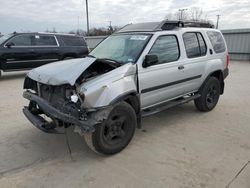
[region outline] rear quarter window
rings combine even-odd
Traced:
[[[59,42],[61,45],[62,46],[86,46],[86,43],[83,37],[67,36],[57,36],[57,38]]]
[[[207,34],[210,41],[213,47],[213,48],[216,53],[221,53],[226,51],[226,46],[221,33],[220,32],[212,31],[208,31]]]

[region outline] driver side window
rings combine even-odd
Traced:
[[[32,36],[30,35],[20,35],[16,36],[8,41],[8,43],[9,43],[13,46],[30,46],[34,45],[31,43],[33,43]]]
[[[156,55],[158,56],[158,60],[159,60],[158,64],[168,63],[171,62],[176,61],[179,59],[180,53],[177,37],[174,35],[167,35],[165,36],[160,36],[155,42],[149,53],[149,54]]]

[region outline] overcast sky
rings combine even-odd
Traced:
[[[193,7],[201,7],[207,14],[207,18],[215,23],[217,14],[221,14],[220,25],[220,29],[245,28],[250,28],[250,0],[89,0],[90,27],[105,27],[109,24],[107,21],[111,20],[113,25],[122,26],[128,23],[151,21],[158,21],[163,19],[167,14],[176,12],[181,8],[188,8],[189,10]],[[77,29],[78,25],[78,16],[80,21],[79,28],[86,30],[86,23],[85,0],[0,0],[0,32],[5,34],[15,31],[44,31],[47,29],[52,30],[54,27],[58,31],[64,32]]]

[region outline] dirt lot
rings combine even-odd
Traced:
[[[231,62],[230,75],[226,81],[225,93],[221,98],[216,109],[209,113],[203,113],[196,111],[192,102],[163,112],[143,120],[143,129],[137,131],[131,143],[123,152],[111,157],[99,156],[88,149],[82,138],[70,130],[64,135],[51,135],[43,133],[31,125],[24,117],[21,111],[23,105],[27,103],[22,97],[22,86],[25,73],[5,73],[0,81],[0,123],[1,127],[0,136],[0,188],[19,187],[27,188],[32,187],[58,187],[62,188],[75,187],[155,187],[188,188],[198,187],[203,188],[207,187],[214,188],[250,188],[250,182],[250,75],[250,62]]]

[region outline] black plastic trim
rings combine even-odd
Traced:
[[[191,77],[184,79],[168,83],[160,85],[154,87],[148,88],[141,90],[141,93],[145,93],[160,89],[171,86],[185,82],[200,78],[201,78],[202,75],[196,75],[198,76]]]
[[[138,93],[135,91],[128,91],[130,92],[126,92],[120,95],[113,100],[109,103],[109,106],[111,106],[117,103],[118,102],[126,100],[129,96],[133,95],[138,97]]]
[[[229,69],[227,68],[223,70],[223,78],[225,79],[229,74]]]

